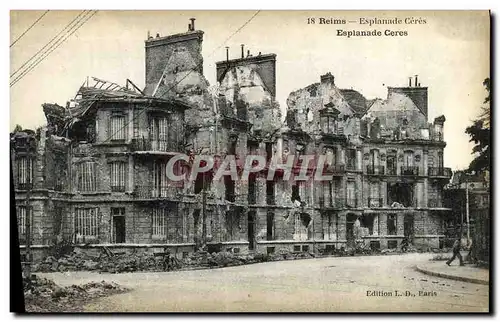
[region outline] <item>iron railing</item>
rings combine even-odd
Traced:
[[[372,175],[383,175],[385,171],[385,167],[381,165],[376,165],[378,166],[372,165],[368,165],[367,168],[367,174]]]
[[[439,167],[428,167],[428,176],[433,177],[442,177],[451,178],[452,174],[451,168]]]
[[[406,176],[418,176],[419,174],[419,168],[416,166],[401,166],[401,175]]]

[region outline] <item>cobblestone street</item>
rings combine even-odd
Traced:
[[[52,278],[61,285],[68,285],[93,281],[113,281],[134,289],[131,292],[100,299],[86,306],[86,311],[113,312],[128,311],[180,312],[193,311],[239,312],[243,311],[260,312],[288,312],[292,311],[313,312],[317,311],[336,312],[356,311],[361,312],[376,311],[437,312],[484,312],[488,310],[488,286],[462,282],[425,275],[414,270],[415,265],[428,263],[434,254],[409,254],[405,255],[329,258],[274,262],[219,269],[163,273],[141,273],[107,274],[76,272],[40,274],[42,276]]]

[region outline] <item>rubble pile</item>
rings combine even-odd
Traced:
[[[104,281],[100,282],[92,282],[81,285],[73,285],[66,287],[59,286],[51,280],[33,275],[30,279],[24,279],[24,290],[25,306],[26,312],[72,312],[81,311],[81,306],[88,301],[100,297],[126,292],[128,289],[122,287],[115,283],[109,283]]]

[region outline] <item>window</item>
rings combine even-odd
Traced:
[[[347,152],[347,169],[351,170],[355,170],[356,168],[356,150],[354,149],[348,149]]]
[[[348,206],[355,207],[356,207],[356,203],[355,186],[355,182],[353,181],[347,181],[347,190],[346,188],[347,196],[347,202]]]
[[[414,161],[414,155],[413,151],[405,151],[404,154],[404,160],[405,166],[409,167],[413,167]]]
[[[322,219],[323,219],[323,236],[324,240],[336,240],[336,234],[337,220],[337,216],[338,215],[329,213],[330,214],[325,214]]]
[[[268,212],[267,215],[267,240],[274,240],[274,213],[270,212]]]
[[[124,162],[113,162],[111,163],[110,164],[110,171],[111,191],[116,192],[123,192],[125,191],[126,183],[126,165],[128,165]]]
[[[152,191],[153,197],[167,197],[168,180],[167,173],[167,163],[163,162],[153,163],[153,187]]]
[[[110,121],[110,136],[112,141],[122,141],[126,139],[126,131],[125,116],[121,114],[116,114],[111,116]]]
[[[374,168],[379,165],[379,151],[377,150],[371,150],[370,153],[370,163]]]
[[[311,218],[309,214],[305,213],[296,213],[295,215],[294,230],[294,234],[293,239],[296,240],[306,240],[308,239],[309,227],[309,223],[310,225],[312,219]]]
[[[96,191],[96,167],[95,162],[91,161],[86,161],[78,164],[76,168],[77,174],[77,190],[83,192]]]
[[[99,208],[75,208],[75,214],[74,233],[76,237],[77,241],[83,241],[89,237],[98,237],[98,228],[100,224],[98,218],[98,212]]]
[[[369,207],[379,207],[381,206],[379,197],[380,195],[379,186],[378,182],[373,182],[371,183],[370,184],[370,192],[369,203]]]
[[[168,151],[167,145],[168,141],[168,119],[164,115],[160,117],[155,117],[151,119],[150,126],[150,139],[151,137],[152,150],[161,151]]]
[[[26,233],[26,225],[27,207],[25,206],[19,206],[17,209],[17,213],[18,229],[19,235],[22,235]]]
[[[438,168],[442,169],[444,165],[443,162],[443,152],[439,151],[441,152],[438,152],[437,165]]]
[[[166,209],[164,208],[155,208],[154,210],[153,208],[152,221],[152,233],[153,237],[160,237],[165,238],[166,236]]]
[[[388,214],[387,217],[387,234],[390,235],[396,235],[397,214]]]
[[[396,151],[394,150],[390,150],[389,152],[388,150],[386,162],[387,164],[387,173],[390,175],[396,175],[397,173],[397,164]]]
[[[21,157],[17,159],[17,174],[18,188],[21,189],[25,189],[30,185],[33,183],[33,160],[27,157]]]

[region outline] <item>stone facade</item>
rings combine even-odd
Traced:
[[[285,249],[292,251],[327,252],[361,243],[377,248],[398,247],[405,236],[415,244],[438,248],[442,232],[443,214],[449,210],[441,204],[442,188],[449,178],[449,169],[443,168],[443,116],[427,124],[427,87],[390,88],[387,99],[366,100],[358,91],[337,88],[332,74],[321,75],[320,82],[289,94],[285,122],[276,99],[276,54],[243,55],[237,59],[227,59],[216,64],[217,86],[209,86],[203,74],[201,48],[204,32],[195,30],[193,21],[187,33],[146,39],[146,89],[132,92],[127,88],[101,90],[102,86],[83,86],[76,97],[84,97],[64,108],[56,105],[44,106],[48,124],[36,132],[22,131],[10,135],[17,209],[29,203],[32,209],[32,244],[41,249],[62,240],[89,247],[143,248],[153,251],[162,247],[170,247],[181,253],[198,249],[266,252],[270,253]],[[239,162],[249,155],[261,155],[269,162],[263,170],[253,174],[248,180],[232,180],[228,176],[215,183],[212,172],[179,184],[169,184],[162,179],[166,162],[180,153],[191,155],[208,155],[222,158],[234,154]],[[305,174],[312,174],[317,155],[326,155],[327,163],[323,173],[329,180],[293,180],[301,176],[297,162],[290,165],[291,181],[269,161],[277,160],[280,165],[294,155],[297,161],[302,154],[315,156]],[[22,209],[18,212],[22,245],[24,233]],[[183,165],[181,171],[189,175],[193,166],[192,162]],[[34,162],[19,161],[27,157]],[[71,111],[79,111],[76,119]]]

